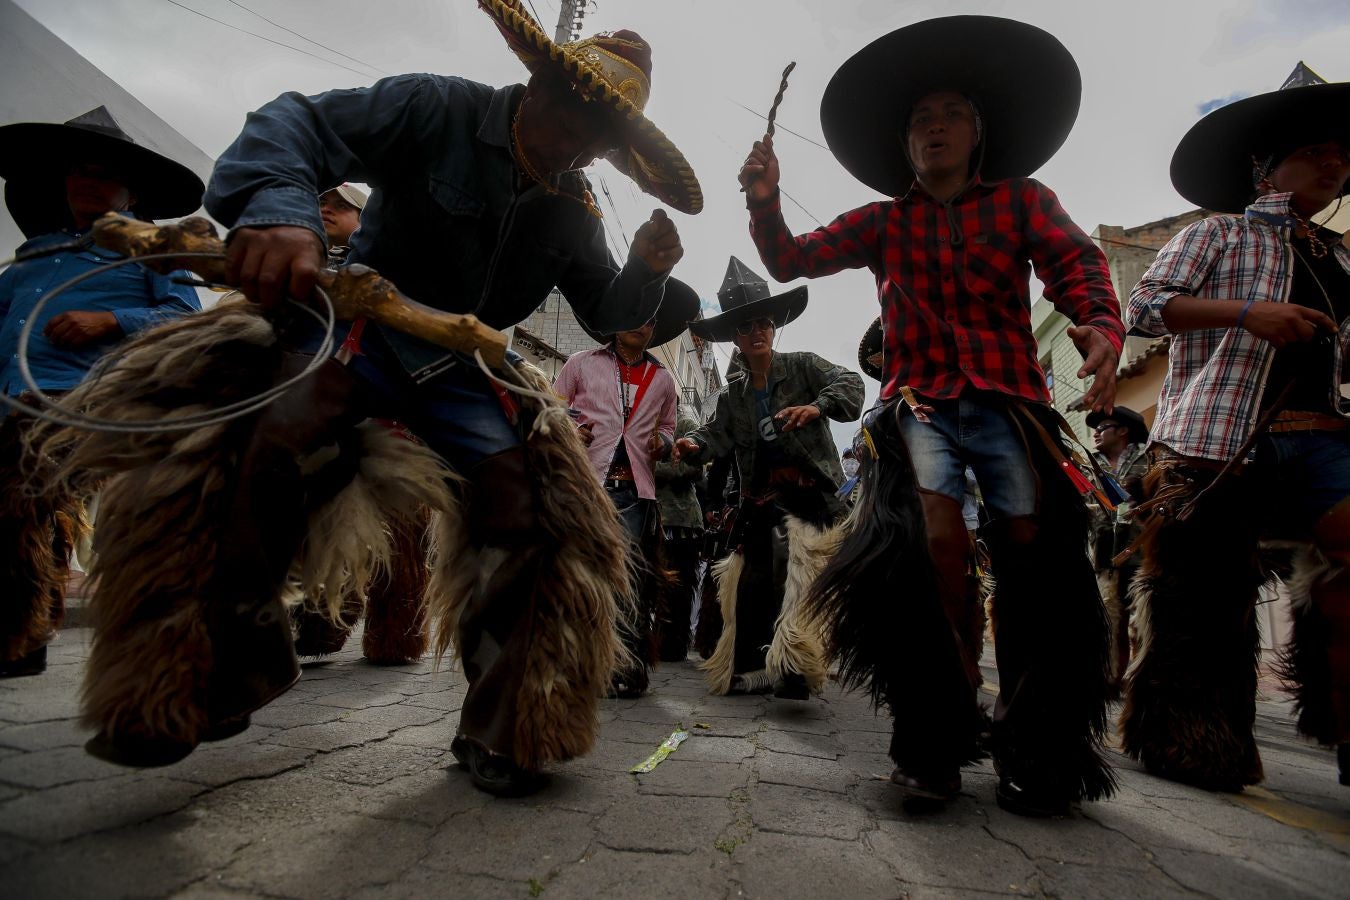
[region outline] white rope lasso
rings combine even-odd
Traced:
[[[236,401],[209,412],[186,415],[154,422],[136,423],[99,418],[65,407],[38,387],[29,365],[28,348],[32,333],[46,304],[65,291],[91,278],[124,265],[160,259],[193,258],[224,258],[224,254],[217,252],[173,252],[131,257],[113,261],[73,277],[50,291],[35,304],[20,334],[17,353],[18,369],[26,387],[43,406],[31,406],[5,394],[0,394],[0,401],[13,408],[56,425],[98,432],[151,434],[193,429],[224,423],[259,411],[304,379],[314,374],[331,356],[337,317],[332,301],[322,289],[314,287],[326,308],[322,314],[295,300],[286,300],[315,318],[325,329],[324,338],[310,363],[298,374],[251,397]],[[92,368],[88,376],[96,381],[119,356],[115,347]]]

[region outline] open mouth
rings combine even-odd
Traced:
[[[949,145],[945,142],[939,141],[935,141],[926,145],[925,150],[928,153],[938,153],[946,149]]]

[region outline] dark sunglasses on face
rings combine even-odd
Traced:
[[[1101,433],[1122,427],[1115,423],[1101,423],[1093,429],[1094,433]]]
[[[758,330],[771,331],[776,326],[772,319],[765,317],[761,317],[740,323],[736,327],[737,334],[745,336],[751,335]]]

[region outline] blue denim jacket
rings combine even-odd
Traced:
[[[420,74],[386,78],[367,88],[331,91],[311,98],[288,92],[250,115],[243,131],[217,162],[204,199],[209,212],[227,227],[300,225],[324,237],[316,194],[345,181],[366,182],[374,188],[353,239],[349,262],[372,266],[415,300],[451,312],[474,313],[492,327],[505,328],[523,320],[558,286],[580,318],[598,332],[611,333],[639,326],[654,315],[664,294],[664,281],[635,255],[620,269],[607,249],[602,225],[579,200],[589,185],[578,172],[555,177],[553,195],[534,183],[518,194],[510,146],[510,121],[524,89],[520,84],[497,89],[455,77]],[[413,377],[428,378],[450,363],[448,352],[412,337],[387,331],[385,335]]]
[[[194,289],[137,264],[106,271],[67,290],[45,306],[34,324],[28,347],[29,366],[36,383],[43,391],[66,391],[76,386],[100,357],[122,339],[119,335],[79,349],[60,348],[50,342],[42,332],[50,318],[69,311],[112,312],[123,335],[130,335],[173,318],[200,311],[200,301]],[[0,273],[0,391],[14,397],[28,390],[18,370],[18,347],[21,333],[40,299],[65,281],[123,257],[109,250],[91,248],[64,250],[16,263]],[[18,247],[20,255],[70,242],[78,235],[63,231],[35,237]]]

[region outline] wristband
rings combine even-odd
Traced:
[[[1248,299],[1242,309],[1237,321],[1237,327],[1239,328],[1243,327],[1243,322],[1248,311],[1252,305],[1255,298],[1253,297]]]

